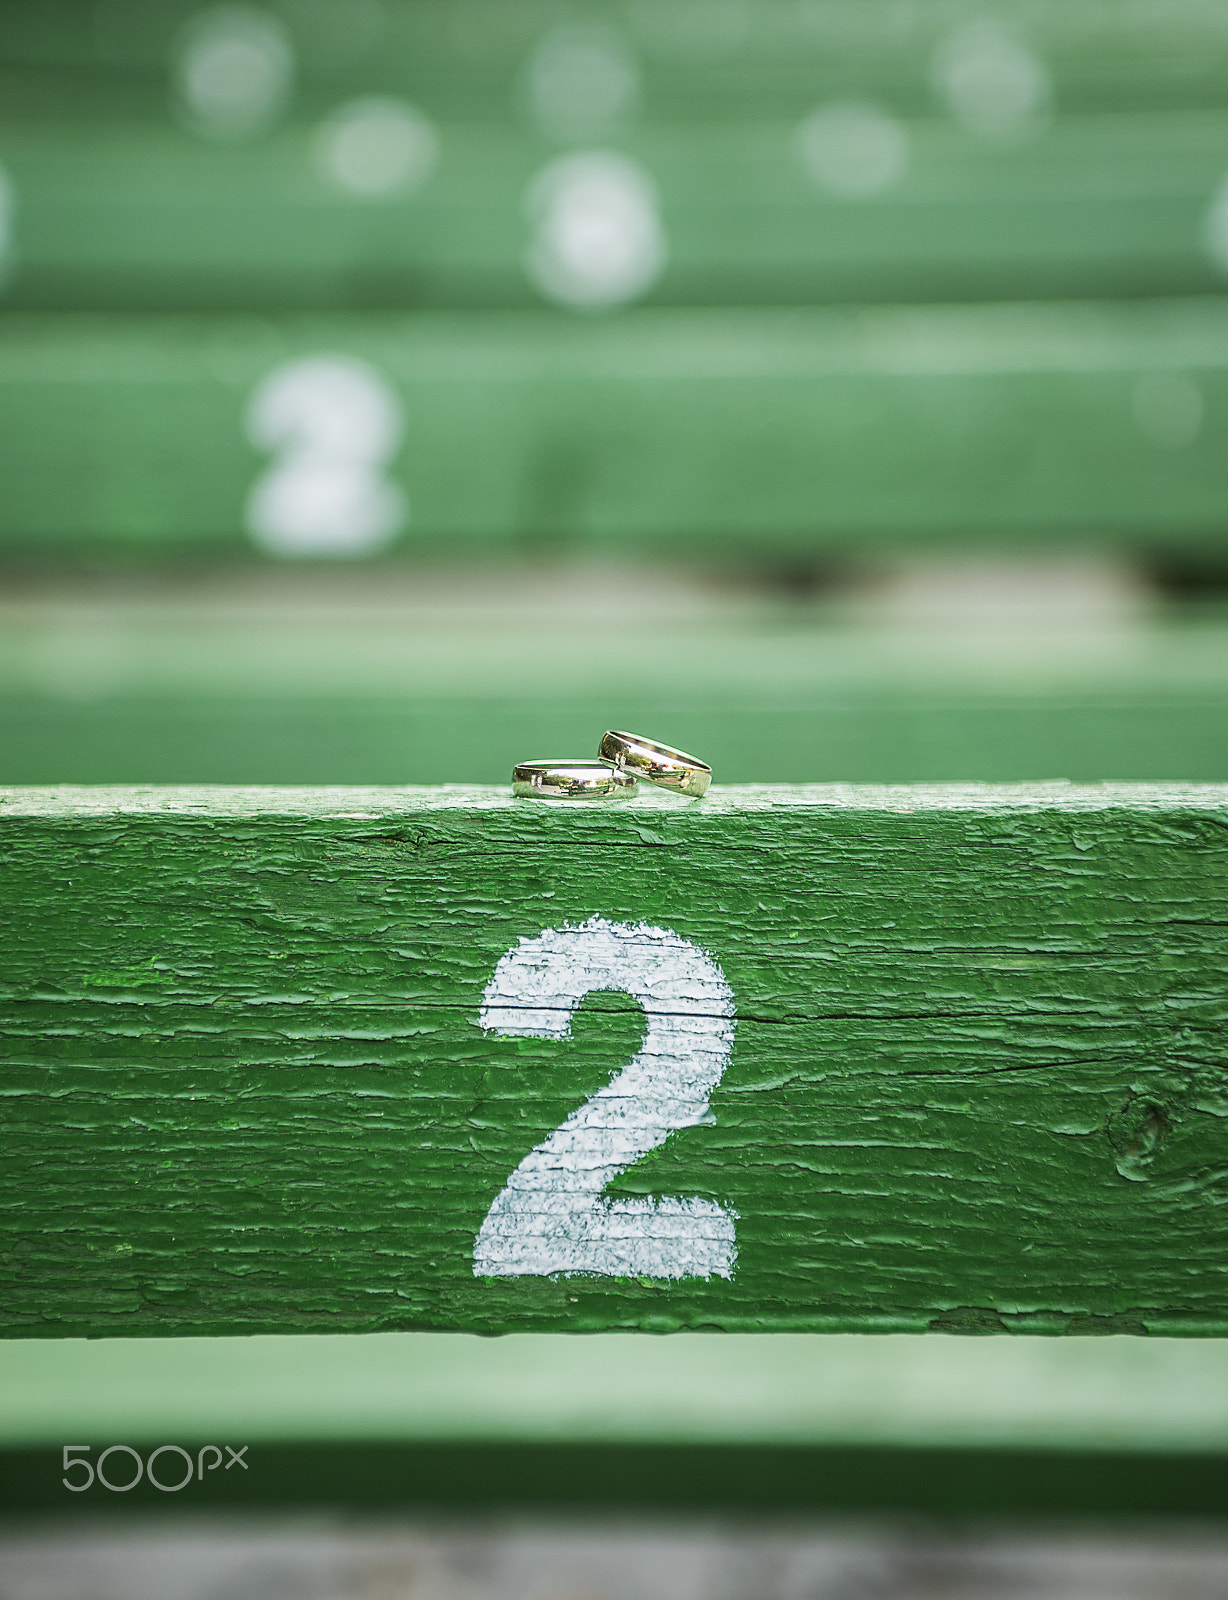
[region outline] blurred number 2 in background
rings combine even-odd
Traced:
[[[291,361],[275,369],[260,383],[249,403],[246,421],[250,442],[275,458],[253,488],[247,502],[247,527],[256,544],[270,554],[284,557],[365,556],[383,549],[404,526],[409,506],[402,488],[385,473],[398,448],[403,430],[402,408],[395,392],[371,365],[349,356],[322,355]]]

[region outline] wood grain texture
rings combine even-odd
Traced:
[[[0,810],[6,919],[3,1329],[10,1334],[198,1333],[450,1328],[480,1331],[680,1328],[1225,1333],[1228,1323],[1223,1185],[1228,1166],[1228,1097],[1223,1052],[1228,790],[1217,786],[727,789],[694,807],[651,796],[608,811],[514,803],[499,790],[8,790]],[[719,961],[737,1001],[735,1050],[706,1124],[680,1133],[611,1186],[611,1195],[701,1195],[738,1213],[733,1280],[475,1279],[472,1241],[492,1200],[523,1155],[633,1055],[644,1025],[627,996],[590,995],[567,1042],[483,1035],[475,1020],[495,962],[521,938],[593,916],[671,927]]]

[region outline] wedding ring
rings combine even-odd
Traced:
[[[638,788],[635,776],[613,768],[601,760],[538,760],[519,763],[513,769],[513,796],[526,798],[574,800],[600,800],[629,798]]]
[[[673,792],[698,799],[706,792],[712,777],[711,767],[678,750],[637,735],[615,731],[607,731],[602,738],[599,751],[600,758],[616,771],[634,775]]]

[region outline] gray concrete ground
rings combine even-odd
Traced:
[[[245,1518],[213,1515],[194,1519],[132,1519],[109,1523],[54,1519],[9,1523],[0,1533],[0,1600],[1223,1600],[1228,1594],[1228,1529],[1197,1527],[1136,1530],[1007,1528],[962,1530],[883,1524],[746,1524],[712,1521],[387,1520],[362,1522],[322,1517]]]

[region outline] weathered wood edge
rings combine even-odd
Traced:
[[[849,811],[1088,812],[1115,810],[1228,811],[1228,784],[1172,782],[1080,784],[1056,780],[1021,784],[952,783],[909,785],[831,784],[803,785],[714,785],[700,802],[681,800],[642,784],[639,795],[616,806],[549,802],[550,810],[609,816],[650,808],[717,816],[778,808]],[[54,819],[105,815],[238,817],[289,816],[358,821],[422,812],[481,810],[533,813],[544,803],[512,799],[509,785],[456,785],[381,787],[59,785],[0,788],[0,816]]]

